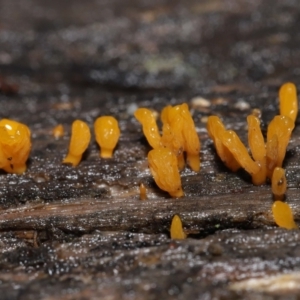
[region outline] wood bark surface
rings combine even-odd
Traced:
[[[232,174],[221,162],[206,131],[207,117],[214,114],[221,117],[227,128],[234,129],[247,145],[247,116],[255,109],[260,109],[264,135],[270,121],[278,112],[278,89],[283,82],[292,81],[299,87],[300,61],[300,37],[299,33],[300,5],[297,1],[228,0],[144,1],[125,0],[103,1],[75,1],[0,0],[0,117],[13,119],[28,124],[32,133],[32,148],[27,171],[22,175],[0,173],[0,299],[296,299],[300,289],[300,231],[279,229],[275,224],[271,212],[273,200],[270,184],[254,186],[249,175],[242,170]],[[201,169],[199,173],[192,172],[187,166],[181,175],[185,197],[173,200],[157,187],[149,171],[146,157],[150,149],[132,112],[139,107],[148,107],[159,113],[164,106],[189,103],[201,142]],[[77,118],[87,122],[92,130],[95,119],[103,115],[113,115],[120,121],[121,137],[112,159],[101,159],[94,137],[80,165],[74,168],[61,163],[67,152],[72,122]],[[284,162],[288,185],[286,200],[292,207],[296,222],[300,221],[299,191],[300,175],[300,128],[298,118]],[[181,217],[188,239],[180,241],[170,240],[169,227],[175,213]],[[54,139],[52,129],[58,124],[63,124],[65,132],[64,138]],[[146,185],[148,200],[139,200],[139,186],[142,182]]]

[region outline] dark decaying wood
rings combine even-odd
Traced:
[[[0,299],[295,299],[300,287],[299,245],[300,233],[277,228],[271,214],[272,197],[270,185],[253,186],[249,175],[242,171],[232,173],[226,169],[218,158],[205,129],[207,117],[212,114],[220,116],[228,128],[235,129],[243,141],[247,141],[246,117],[254,108],[261,111],[264,134],[270,121],[278,112],[278,88],[284,81],[294,81],[299,87],[300,53],[299,19],[300,7],[298,1],[191,0],[185,1],[67,1],[0,1],[0,118],[11,118],[27,124],[31,128],[33,145],[27,172],[22,175],[0,173]],[[157,188],[148,169],[146,157],[150,149],[133,114],[137,107],[149,107],[159,112],[165,105],[183,103],[189,103],[201,142],[201,171],[197,174],[187,168],[182,172],[183,198],[174,200]],[[92,130],[96,117],[109,114],[119,119],[122,134],[113,159],[101,159],[94,137],[80,165],[75,168],[60,164],[67,151],[72,121],[78,118],[87,122]],[[288,185],[286,200],[292,207],[296,221],[300,221],[299,170],[300,128],[297,120],[284,164]],[[169,229],[173,214],[180,214],[188,239],[181,241],[170,241]],[[51,134],[56,124],[64,124],[66,135],[57,141]],[[148,200],[139,200],[139,186],[142,182],[146,186]]]

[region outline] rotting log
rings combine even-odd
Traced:
[[[0,299],[200,299],[204,296],[209,299],[285,299],[299,293],[299,230],[288,231],[276,228],[271,215],[272,194],[270,185],[253,186],[250,178],[243,170],[233,174],[226,169],[218,158],[205,130],[205,119],[212,114],[221,116],[227,128],[235,130],[246,143],[246,116],[254,109],[261,110],[264,135],[268,123],[279,110],[277,100],[279,86],[286,81],[294,81],[298,86],[300,38],[297,34],[300,6],[297,1],[228,0],[146,1],[79,1],[66,2],[55,0],[43,3],[37,0],[9,1],[0,0],[0,117],[12,118],[28,125],[32,132],[33,146],[27,171],[22,176],[0,173]],[[181,174],[185,197],[181,199],[172,199],[156,187],[148,169],[146,158],[149,148],[133,115],[133,109],[144,106],[160,111],[167,104],[177,104],[189,102],[202,144],[200,174],[193,173],[188,168]],[[122,135],[112,160],[99,159],[99,149],[93,140],[80,165],[75,168],[60,164],[67,151],[72,121],[77,118],[87,121],[91,128],[97,116],[110,114],[119,119]],[[300,129],[297,121],[284,163],[288,186],[286,199],[293,209],[296,221],[300,222],[299,197],[299,145]],[[173,214],[179,214],[189,238],[180,242],[169,240],[169,227]],[[51,133],[54,126],[62,123],[67,134],[57,141]],[[139,183],[145,183],[148,200],[139,201]],[[203,97],[202,105],[193,105],[191,98]]]

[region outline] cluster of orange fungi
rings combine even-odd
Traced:
[[[191,169],[197,173],[200,169],[200,141],[191,115],[189,111],[188,105],[186,103],[172,107],[169,105],[162,110],[161,115],[162,126],[162,136],[159,131],[154,113],[150,110],[146,108],[140,108],[136,110],[134,114],[136,118],[141,124],[143,128],[143,132],[148,142],[153,149],[148,154],[148,161],[150,170],[157,185],[163,190],[168,192],[174,198],[182,197],[184,194],[181,185],[181,180],[179,172],[184,168],[185,164],[184,153],[186,153],[186,160]]]
[[[226,166],[234,172],[241,168],[245,169],[252,177],[253,184],[258,185],[265,184],[268,178],[272,184],[272,192],[275,200],[272,207],[273,216],[277,225],[289,229],[298,228],[294,221],[291,209],[285,201],[286,183],[285,171],[282,166],[286,151],[295,123],[298,111],[298,103],[296,87],[293,83],[287,83],[281,86],[279,93],[280,114],[274,117],[268,126],[266,142],[261,131],[259,118],[254,114],[247,116],[248,130],[248,143],[251,155],[236,133],[232,130],[227,130],[218,116],[209,116],[207,124],[207,131],[213,141],[217,154]],[[155,114],[147,108],[138,108],[134,114],[137,120],[141,123],[144,134],[149,144],[153,148],[148,154],[149,168],[158,187],[167,192],[174,198],[182,197],[184,193],[181,185],[180,171],[188,164],[191,169],[197,173],[200,169],[200,141],[191,115],[187,104],[165,107],[161,113],[162,128],[161,133],[157,126]],[[22,174],[26,169],[26,163],[31,149],[30,130],[26,125],[3,118],[0,122],[0,168],[9,173]],[[95,121],[94,126],[96,140],[100,147],[100,157],[105,158],[111,158],[119,138],[120,132],[117,120],[110,116],[102,116]],[[68,153],[63,162],[76,166],[80,163],[83,154],[90,142],[91,136],[89,126],[81,120],[75,120],[72,125],[72,130]],[[171,226],[171,238],[181,239],[186,237],[182,227],[182,223],[179,216],[175,214]],[[61,124],[54,128],[52,133],[57,139],[65,133]],[[140,190],[140,196],[143,200],[147,199],[145,186],[141,183]]]
[[[120,130],[118,125],[118,121],[113,117],[109,116],[103,116],[96,119],[94,126],[96,140],[100,147],[100,157],[105,158],[111,158],[113,155],[113,151],[117,144],[120,134]],[[80,120],[75,120],[72,125],[72,130],[68,153],[66,157],[63,161],[63,163],[69,163],[76,167],[80,163],[83,154],[86,150],[90,142],[91,136],[90,130],[88,125],[84,122]]]

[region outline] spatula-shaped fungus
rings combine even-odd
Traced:
[[[282,85],[279,91],[280,114],[289,117],[295,122],[298,112],[298,102],[297,91],[296,86],[292,83],[289,82]]]
[[[247,150],[247,149],[241,141],[235,132],[231,130],[229,130],[224,132],[221,138],[222,138],[222,142],[230,151],[234,157],[238,162],[249,174],[253,175],[258,173],[260,169],[260,167],[257,163],[252,160]]]
[[[183,151],[184,151],[184,143],[181,137],[176,136],[176,135],[171,128],[171,126],[167,123],[163,123],[163,128],[161,140],[161,146],[170,149],[175,155],[177,157],[178,165],[179,170],[183,170],[185,163]]]
[[[114,117],[110,116],[103,116],[98,118],[97,118],[94,124],[94,128],[95,132],[96,140],[100,147],[100,156],[103,158],[111,158],[113,155],[113,151],[117,144],[120,136],[120,130],[118,124],[118,122]]]
[[[267,140],[266,147],[266,158],[267,172],[267,176],[270,180],[272,177],[272,175],[277,163],[278,159],[278,137],[275,133],[271,138]]]
[[[240,167],[240,165],[229,150],[228,149],[223,143],[222,140],[222,136],[226,130],[222,122],[219,117],[215,116],[210,116],[208,119],[207,126],[207,130],[210,137],[213,141],[218,155],[223,162],[231,171],[236,172]]]
[[[25,125],[21,123],[7,119],[2,119],[0,122],[0,167],[4,170],[9,173],[13,173],[20,174],[26,171],[26,162],[29,156],[31,148],[30,132],[29,128]]]
[[[289,117],[282,115],[278,115],[273,118],[268,127],[267,136],[267,143],[270,143],[270,139],[274,139],[274,135],[277,135],[278,143],[278,154],[277,161],[272,163],[274,163],[278,167],[282,167],[282,163],[284,159],[286,152],[287,146],[291,136],[292,130],[293,130],[295,125],[293,120]]]
[[[181,181],[177,165],[177,159],[174,153],[170,149],[164,148],[158,148],[151,150],[148,154],[148,161],[150,170],[152,174],[157,185],[163,190],[168,192],[172,197],[176,198],[184,196],[181,185]]]
[[[180,107],[180,113],[183,120],[183,135],[185,143],[185,150],[187,154],[187,162],[193,171],[198,172],[200,169],[200,142],[195,126],[193,119],[191,115],[187,104],[183,103]]]
[[[69,146],[69,151],[66,157],[63,161],[63,163],[69,163],[73,165],[73,166],[77,166],[80,162],[83,154],[87,148],[89,144],[91,136],[89,127],[86,123],[80,120],[75,120],[72,125],[72,129],[71,138]]]
[[[140,108],[135,111],[134,115],[136,118],[141,124],[143,128],[143,132],[147,140],[151,147],[155,149],[156,148],[160,147],[160,141],[161,139],[157,125],[155,117],[151,110],[144,108]]]
[[[289,205],[288,204],[281,201],[275,201],[272,206],[272,210],[275,223],[280,227],[282,227],[288,229],[298,229],[298,227],[294,220],[292,211]]]
[[[192,118],[187,103],[182,103],[184,104],[173,106],[168,106],[163,109],[161,115],[161,119],[163,123],[163,134],[161,142],[162,146],[170,148],[174,152],[178,159],[178,164],[180,170],[184,167],[184,159],[182,153],[184,150],[187,154],[187,161],[192,170],[198,172],[200,169],[200,142],[195,126],[194,122]]]
[[[184,231],[183,232],[182,222],[179,216],[178,215],[174,215],[171,225],[170,230],[171,239],[185,239],[186,237],[186,235]]]
[[[258,185],[264,184],[266,181],[266,171],[267,173],[266,164],[266,148],[260,126],[260,122],[258,118],[257,117],[253,115],[249,115],[247,118],[248,126],[248,143],[251,150],[251,152],[252,156],[255,161],[259,165],[260,169],[258,173],[252,175],[252,180],[253,184]]]

